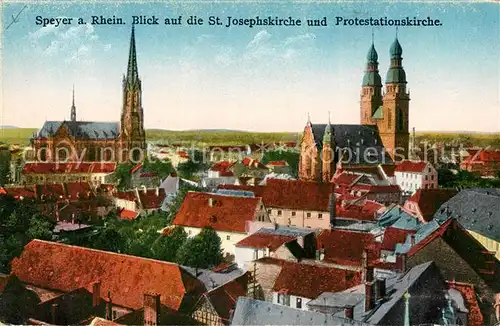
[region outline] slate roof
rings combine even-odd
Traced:
[[[227,283],[209,291],[204,295],[208,300],[219,316],[224,322],[228,322],[230,319],[231,312],[235,307],[237,299],[246,295],[248,286],[248,274],[244,274],[239,277],[234,279]]]
[[[92,290],[92,282],[101,281],[101,293],[110,292],[114,304],[133,309],[140,309],[143,305],[143,294],[151,291],[161,294],[161,303],[175,310],[179,309],[186,293],[201,292],[203,286],[200,282],[181,269],[177,264],[115,253],[39,240],[33,240],[25,246],[21,256],[14,258],[11,264],[12,271],[21,281],[38,287],[66,292],[81,288]]]
[[[116,139],[119,134],[120,126],[118,122],[100,122],[78,121],[74,122],[70,121],[46,121],[36,136],[39,138],[48,138],[56,133],[61,126],[65,126],[70,136],[81,139],[90,139],[109,140]]]
[[[257,232],[243,239],[234,245],[238,247],[259,248],[269,248],[270,251],[275,251],[284,244],[291,241],[295,240],[295,237],[279,235],[268,234],[262,233]]]
[[[283,265],[273,287],[273,291],[278,292],[284,291],[288,294],[311,299],[318,297],[322,292],[336,292],[341,291],[361,283],[361,273],[344,269],[315,265],[291,262],[286,261]]]
[[[391,158],[387,155],[381,140],[377,126],[364,125],[332,124],[332,140],[337,148],[345,148],[350,150],[353,158],[346,163],[359,164],[368,163],[373,164],[392,163]],[[317,146],[320,150],[322,147],[324,131],[327,125],[325,124],[311,124],[313,136]],[[376,153],[376,155],[369,158],[363,154]],[[370,151],[366,151],[369,147]],[[368,158],[369,162],[365,159]]]
[[[240,326],[267,325],[334,325],[338,326],[351,325],[367,325],[361,322],[314,312],[296,309],[264,301],[256,300],[246,297],[239,297],[237,301],[231,325]]]
[[[247,272],[241,269],[237,268],[222,272],[216,272],[212,270],[206,269],[199,269],[197,270],[194,268],[186,266],[181,266],[181,268],[194,277],[198,271],[197,279],[202,282],[206,289],[209,290],[214,289],[222,285],[242,276]]]
[[[382,227],[386,227],[391,226],[394,228],[409,230],[414,230],[418,229],[419,225],[421,224],[419,220],[414,216],[405,211],[402,207],[398,205],[394,205],[386,210],[378,219],[378,225]]]
[[[435,214],[435,218],[442,220],[452,217],[456,219],[464,227],[468,230],[478,233],[490,239],[500,242],[500,209],[500,197],[495,194],[487,194],[485,190],[464,189],[457,194],[442,205]]]

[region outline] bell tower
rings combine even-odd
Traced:
[[[137,63],[134,25],[132,25],[129,56],[128,61],[127,74],[123,78],[123,104],[120,129],[121,139],[121,157],[122,161],[127,161],[132,160],[136,162],[144,157],[146,149],[142,102],[142,97],[141,80],[139,79]]]
[[[360,123],[363,125],[371,125],[375,124],[374,115],[378,114],[377,110],[382,106],[382,83],[378,68],[378,55],[375,49],[373,41],[367,55],[367,62],[362,84],[360,104],[361,108],[360,113]]]
[[[399,161],[408,157],[409,143],[409,107],[410,95],[406,87],[407,84],[406,75],[402,65],[402,48],[396,36],[396,38],[390,48],[390,56],[391,60],[389,69],[386,76],[386,91],[383,97],[383,119],[377,122],[382,141],[385,147],[394,161]]]

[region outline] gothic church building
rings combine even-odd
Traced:
[[[127,72],[124,76],[122,84],[123,94],[123,102],[120,122],[108,122],[78,121],[73,90],[73,102],[69,121],[46,121],[41,129],[31,138],[32,146],[39,161],[51,162],[64,161],[83,162],[102,161],[125,162],[132,161],[136,162],[142,159],[146,151],[142,97],[141,81],[138,73],[134,26],[132,26]]]
[[[318,124],[307,123],[301,140],[299,170],[299,178],[303,180],[330,182],[337,166],[370,166],[382,164],[390,164],[408,157],[409,143],[409,93],[406,88],[406,75],[402,65],[402,48],[397,37],[390,48],[390,66],[386,76],[384,93],[380,74],[378,68],[378,55],[372,42],[367,57],[367,62],[361,89],[360,114],[360,125]]]

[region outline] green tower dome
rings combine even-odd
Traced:
[[[386,83],[407,83],[406,78],[406,74],[403,68],[401,67],[390,67],[388,71],[386,77]]]
[[[377,71],[368,71],[364,73],[363,79],[362,86],[382,86],[382,84],[381,77]]]
[[[378,55],[373,43],[372,44],[368,52],[367,57],[367,61],[370,62],[377,62],[378,60]]]
[[[403,51],[401,46],[397,38],[396,38],[392,44],[390,48],[390,54],[391,58],[396,58],[401,57]]]

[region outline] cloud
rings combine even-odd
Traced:
[[[105,51],[109,51],[112,45],[101,43],[97,34],[94,28],[91,24],[83,24],[81,25],[70,26],[62,25],[56,27],[52,25],[40,28],[34,32],[29,34],[29,38],[32,42],[32,46],[41,56],[52,57],[60,56],[66,64],[70,64],[76,62],[80,64],[87,65],[93,62],[92,58],[93,52]]]
[[[247,48],[251,49],[254,48],[265,45],[270,40],[271,36],[272,35],[265,30],[262,31],[259,31],[249,43],[248,42]]]

